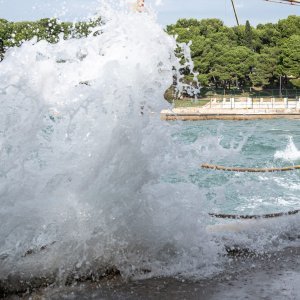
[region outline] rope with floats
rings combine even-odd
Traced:
[[[201,168],[206,169],[219,170],[223,171],[238,172],[252,172],[256,173],[261,172],[274,172],[291,171],[295,170],[300,169],[300,165],[291,166],[287,167],[279,168],[246,168],[232,167],[228,167],[217,165],[207,164],[203,164],[202,163]],[[224,219],[243,219],[241,220],[250,219],[267,219],[280,217],[294,215],[300,213],[300,209],[291,211],[275,213],[258,215],[246,215],[224,214],[210,213],[208,214],[212,217]]]
[[[300,169],[300,165],[291,166],[279,168],[247,168],[233,167],[229,167],[217,165],[207,164],[202,164],[201,167],[203,169],[208,169],[224,171],[237,172],[252,172],[256,173],[261,172],[274,172],[293,171],[299,169]]]
[[[292,211],[275,213],[258,215],[241,215],[229,214],[225,214],[209,213],[209,215],[216,218],[227,219],[267,219],[280,217],[294,215],[300,213],[300,212],[299,208],[298,210],[294,210]]]

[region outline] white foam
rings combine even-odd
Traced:
[[[293,161],[300,160],[300,152],[295,145],[292,137],[290,135],[289,140],[289,141],[285,150],[281,151],[276,151],[275,155],[274,153],[274,158],[277,159],[282,159],[288,161]]]
[[[19,48],[10,49],[1,65],[0,74],[0,136],[1,144],[0,163],[1,167],[0,196],[1,208],[0,251],[6,258],[0,261],[2,278],[14,271],[34,274],[59,269],[61,275],[77,266],[88,269],[97,260],[100,267],[115,265],[126,275],[131,276],[143,269],[150,269],[153,275],[172,274],[183,272],[209,273],[214,267],[218,251],[205,232],[205,217],[201,223],[201,191],[189,184],[173,185],[159,182],[161,171],[169,167],[164,157],[175,154],[178,150],[171,142],[171,128],[160,120],[160,110],[168,104],[163,98],[164,92],[173,83],[173,68],[180,66],[174,52],[177,46],[175,40],[164,32],[151,13],[145,14],[133,13],[125,9],[116,11],[109,6],[101,15],[106,24],[96,29],[103,33],[80,39],[61,40],[56,44],[32,41],[26,42]],[[40,254],[39,259],[24,255],[30,249],[38,250],[46,245],[48,249]]]

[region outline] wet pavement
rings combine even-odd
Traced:
[[[120,277],[116,277],[110,280],[106,279],[96,283],[85,283],[70,287],[63,287],[59,288],[51,287],[38,291],[30,295],[24,295],[22,299],[136,299],[201,299],[205,300],[230,299],[279,299],[289,299],[294,300],[299,299],[300,291],[300,248],[288,248],[282,251],[270,254],[259,256],[252,255],[248,256],[234,257],[230,259],[225,271],[215,277],[198,280],[185,279],[179,278],[156,278],[134,281],[125,281]],[[11,296],[10,299],[20,299],[16,296]]]

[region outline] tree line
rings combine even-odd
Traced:
[[[274,88],[282,84],[291,88],[300,87],[300,16],[290,16],[287,18],[274,23],[261,24],[255,27],[250,25],[248,20],[245,25],[231,27],[225,26],[221,20],[217,19],[179,19],[176,24],[167,26],[167,32],[172,35],[176,36],[179,43],[191,41],[191,54],[194,65],[194,70],[199,73],[198,79],[203,87],[212,87],[216,89],[245,88],[249,87]],[[187,80],[191,80],[190,70],[187,68],[181,71],[185,74]]]
[[[227,89],[253,87],[272,88],[278,86],[281,82],[292,87],[300,87],[300,16],[291,16],[276,23],[261,24],[255,27],[251,26],[248,20],[245,25],[230,27],[226,26],[220,19],[179,19],[176,24],[167,26],[166,30],[168,34],[176,36],[179,43],[187,43],[191,41],[191,54],[194,65],[194,69],[198,73],[198,79],[202,87]],[[0,42],[0,58],[6,48],[20,45],[25,41],[35,37],[39,40],[46,40],[52,43],[56,42],[61,38],[78,38],[89,35],[95,26],[101,23],[101,19],[74,23],[60,21],[56,19],[45,18],[34,22],[10,22],[4,19],[0,19],[0,38],[2,46]],[[186,81],[192,81],[192,73],[186,68],[181,71],[185,76]]]
[[[73,38],[79,38],[87,35],[92,32],[92,28],[101,23],[101,19],[89,20],[91,21],[74,23],[68,22],[62,22],[57,19],[53,18],[44,18],[36,21],[10,22],[4,19],[0,19],[0,57],[6,49],[10,47],[19,46],[25,41],[30,40],[35,37],[39,40],[46,40],[51,43],[56,43],[62,36],[64,39]]]

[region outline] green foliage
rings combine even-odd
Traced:
[[[300,88],[300,79],[292,79],[290,80],[293,85],[297,88]]]
[[[279,48],[275,47],[266,47],[262,49],[261,53],[256,53],[254,56],[254,62],[253,67],[249,76],[253,86],[259,86],[264,87],[269,85],[273,85],[277,78],[282,74],[280,66],[280,60],[281,52]]]
[[[31,40],[35,37],[39,40],[46,40],[51,43],[56,43],[62,36],[64,39],[73,38],[78,38],[89,35],[97,25],[101,24],[101,19],[92,20],[87,22],[79,22],[74,24],[69,22],[62,22],[54,18],[46,18],[33,22],[10,22],[4,19],[0,19],[0,39],[2,39],[4,43],[4,47],[10,47],[19,46],[25,41]]]
[[[282,62],[284,73],[285,75],[293,77],[300,78],[300,35],[298,35],[294,34],[284,41],[284,42],[281,47],[282,53]]]
[[[244,40],[245,46],[251,49],[253,49],[253,34],[251,26],[249,21],[247,19],[245,27]]]
[[[248,80],[249,73],[253,65],[253,54],[250,49],[244,46],[238,46],[236,47],[232,47],[228,49],[219,57],[216,60],[214,75],[217,79],[225,84],[228,83],[229,87],[233,81],[237,86],[242,85]]]
[[[286,38],[290,37],[292,35],[299,35],[300,33],[300,17],[298,16],[292,15],[294,16],[290,16],[286,19],[280,20],[278,23],[278,30],[280,31],[281,35],[281,37]]]
[[[251,86],[272,88],[278,85],[280,76],[284,78],[283,83],[286,85],[299,86],[300,76],[300,16],[289,16],[287,19],[281,20],[276,24],[261,24],[253,28],[247,20],[245,26],[226,27],[221,20],[215,19],[206,19],[202,20],[190,19],[181,19],[175,24],[167,26],[167,32],[172,35],[177,36],[177,42],[187,42],[192,41],[191,49],[191,53],[195,68],[195,71],[199,73],[198,79],[202,86],[210,88],[232,88],[230,87],[242,88]],[[184,74],[189,77],[189,70],[185,70]]]

